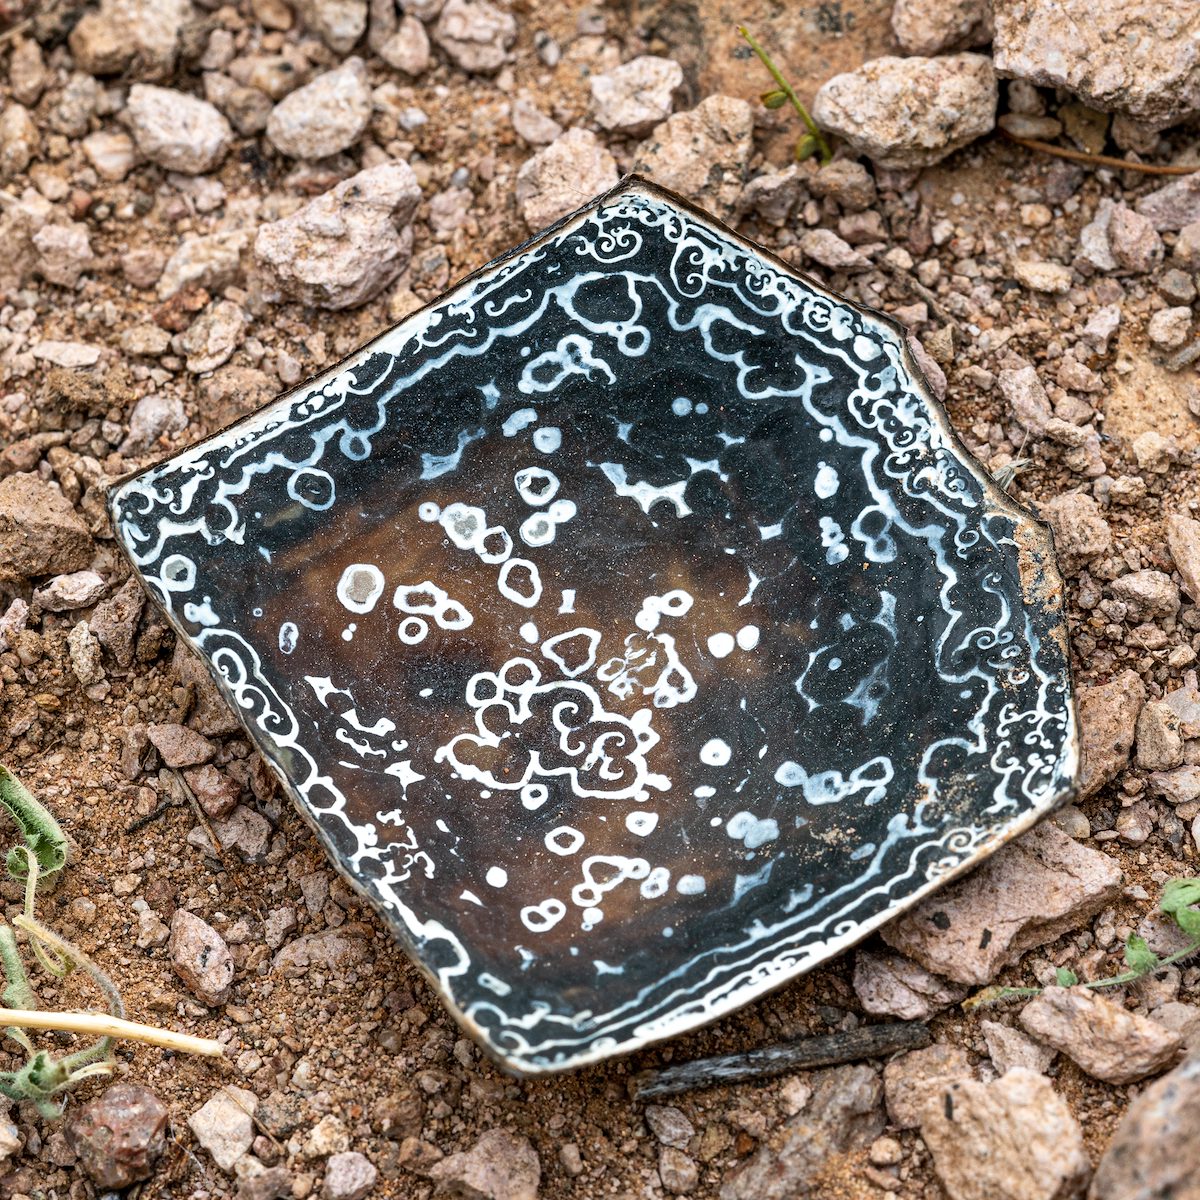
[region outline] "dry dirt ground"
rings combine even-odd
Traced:
[[[237,1184],[196,1147],[185,1120],[225,1082],[238,1082],[266,1101],[257,1155],[290,1164],[296,1198],[320,1189],[322,1165],[298,1152],[314,1122],[333,1113],[381,1172],[376,1197],[426,1196],[432,1187],[404,1164],[400,1141],[414,1135],[446,1154],[471,1146],[483,1130],[499,1125],[528,1136],[541,1160],[543,1197],[661,1195],[657,1143],[628,1094],[629,1076],[646,1067],[844,1027],[859,1014],[849,955],[705,1030],[620,1061],[539,1082],[509,1080],[466,1042],[423,980],[364,906],[336,879],[300,817],[263,787],[245,798],[272,822],[270,848],[257,863],[203,852],[191,808],[172,805],[169,778],[152,770],[131,779],[122,764],[123,734],[130,725],[186,720],[198,698],[177,670],[172,636],[147,613],[130,669],[108,668],[108,696],[88,700],[69,669],[65,638],[79,614],[44,615],[36,639],[0,656],[0,753],[60,817],[75,843],[74,861],[42,912],[118,981],[131,1016],[226,1041],[229,1068],[137,1047],[119,1050],[117,1076],[149,1084],[171,1109],[175,1141],[139,1199],[233,1195]],[[167,360],[154,384],[182,395],[190,424],[142,454],[122,455],[101,428],[90,451],[113,477],[171,452],[282,390],[276,364],[290,355],[307,375],[376,334],[407,309],[526,236],[513,199],[513,174],[529,154],[504,114],[512,89],[532,88],[564,127],[586,112],[588,73],[645,49],[678,57],[694,101],[718,91],[754,99],[767,81],[739,49],[733,26],[746,19],[810,93],[830,73],[891,49],[883,0],[831,0],[820,4],[630,3],[602,8],[604,31],[580,38],[578,7],[525,0],[513,6],[520,27],[507,91],[439,61],[409,90],[430,121],[408,134],[379,117],[371,136],[415,165],[427,201],[466,168],[471,205],[458,229],[435,237],[420,211],[413,267],[390,291],[360,309],[332,314],[264,303],[233,287],[253,316],[247,339],[215,380],[186,374]],[[985,459],[1014,452],[1032,458],[1011,489],[1031,506],[1090,482],[1069,472],[1049,442],[1025,449],[1005,441],[1012,424],[992,380],[1001,343],[1043,368],[1062,354],[1062,339],[1102,303],[1123,303],[1121,332],[1092,365],[1105,371],[1103,452],[1109,475],[1143,478],[1147,494],[1110,508],[1116,551],[1130,566],[1170,570],[1159,513],[1186,510],[1199,499],[1191,373],[1165,371],[1143,328],[1160,301],[1147,278],[1086,280],[1062,295],[1039,294],[1015,284],[1009,266],[1017,255],[1069,262],[1101,197],[1130,201],[1159,182],[1128,174],[1086,172],[994,137],[910,178],[881,178],[878,207],[888,241],[941,268],[930,285],[946,312],[916,326],[947,372],[949,410],[956,426]],[[29,310],[43,337],[107,346],[113,363],[90,401],[54,400],[67,386],[40,361],[26,375],[0,380],[0,443],[97,417],[119,426],[150,385],[147,365],[115,351],[122,330],[151,318],[157,301],[112,266],[132,249],[157,248],[169,254],[187,232],[205,232],[211,218],[152,165],[139,166],[121,183],[77,182],[81,161],[73,140],[56,134],[39,168],[66,181],[63,202],[77,204],[101,264],[74,291],[42,283],[7,298],[7,317]],[[1082,806],[1095,842],[1126,871],[1126,899],[1100,918],[1120,937],[1151,909],[1164,880],[1196,871],[1196,847],[1166,804],[1154,802],[1154,832],[1138,846],[1112,833],[1117,815],[1143,792],[1137,771]],[[688,1094],[677,1102],[695,1128],[696,1197],[716,1197],[723,1177],[786,1115],[782,1081]],[[1086,685],[1130,666],[1156,695],[1182,678],[1196,627],[1181,621],[1153,650],[1079,603],[1079,575],[1067,580],[1077,681]],[[199,1005],[172,971],[166,946],[137,947],[147,909],[167,923],[179,905],[196,911],[225,936],[238,966],[231,1002],[215,1010]],[[0,1178],[0,1200],[93,1195],[57,1129],[23,1108],[13,1113],[25,1145]],[[296,936],[338,927],[350,946],[346,966],[277,969],[263,929],[268,914],[288,906],[297,914]],[[269,212],[291,168],[245,138],[216,175],[227,199]],[[1100,1084],[1061,1058],[1053,1070],[1097,1157],[1133,1090]],[[1004,972],[1002,982],[1033,982],[1049,963],[1110,970],[1120,946],[1085,927]],[[902,279],[821,271],[831,286],[890,310],[918,302]],[[941,1196],[920,1139],[906,1131],[893,1194],[906,1198]],[[829,1162],[822,1196],[876,1198],[884,1193],[868,1175],[865,1151]],[[1146,428],[1176,435],[1182,458],[1165,475],[1138,468],[1130,444]],[[787,161],[786,114],[763,114],[749,171]],[[935,1037],[987,1058],[977,1019],[952,1008],[934,1020]],[[247,43],[264,36],[246,2],[208,12]],[[221,738],[220,763],[246,779],[250,746],[236,733]],[[795,236],[748,220],[745,230],[793,258]],[[554,70],[534,52],[535,31],[549,31],[565,49]],[[84,991],[42,987],[45,1006],[86,1002]],[[124,574],[110,541],[101,541],[102,564],[115,580]],[[47,56],[58,88],[67,72],[65,48]],[[0,47],[0,108],[6,98],[9,43]],[[563,1145],[577,1146],[583,1173],[569,1174]],[[1171,135],[1175,154],[1190,148],[1190,133]],[[11,916],[20,899],[11,885],[3,890]],[[30,181],[21,176],[5,185],[15,195]],[[100,1092],[90,1083],[72,1104]],[[817,204],[816,221],[837,217]],[[388,72],[370,59],[373,80]]]

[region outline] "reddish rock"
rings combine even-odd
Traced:
[[[147,726],[148,736],[168,767],[175,768],[198,766],[211,759],[216,749],[215,745],[202,735],[180,724],[166,723]]]
[[[90,1179],[101,1189],[123,1189],[150,1177],[167,1144],[168,1111],[152,1090],[136,1084],[120,1083],[109,1088],[96,1099],[71,1114],[65,1128],[66,1139]]]

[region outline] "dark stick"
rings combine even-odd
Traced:
[[[690,1090],[754,1079],[762,1079],[785,1073],[879,1057],[927,1046],[932,1039],[928,1028],[923,1022],[911,1021],[864,1026],[851,1031],[812,1037],[737,1054],[700,1059],[640,1074],[635,1081],[634,1100],[642,1100],[673,1095]]]

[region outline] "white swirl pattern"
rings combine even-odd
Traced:
[[[338,864],[377,907],[462,1021],[511,1069],[535,1074],[582,1064],[707,1022],[832,955],[1038,819],[1072,790],[1077,751],[1057,578],[1044,531],[994,487],[960,447],[890,323],[829,294],[648,185],[631,183],[480,273],[300,391],[115,489],[111,504],[120,542],[174,625],[195,645]]]

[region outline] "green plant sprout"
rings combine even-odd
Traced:
[[[1193,906],[1200,904],[1200,878],[1180,878],[1168,882],[1161,898],[1159,908],[1173,919],[1178,928],[1191,940],[1189,945],[1169,955],[1160,957],[1151,951],[1144,938],[1135,933],[1129,934],[1124,949],[1124,959],[1128,969],[1111,977],[1081,983],[1076,974],[1067,968],[1058,967],[1055,983],[1060,987],[1080,986],[1095,990],[1121,986],[1131,983],[1200,952],[1200,911]],[[1016,998],[1028,998],[1040,994],[1044,989],[1040,987],[1012,987],[997,986],[984,989],[962,1003],[962,1008],[967,1011]]]
[[[778,87],[762,92],[760,99],[766,108],[774,110],[789,102],[807,127],[807,132],[800,137],[795,146],[794,154],[797,161],[804,161],[816,154],[821,165],[827,165],[832,159],[832,150],[829,143],[794,90],[770,56],[745,26],[738,26],[738,33],[771,74]]]
[[[110,1074],[114,1066],[113,1047],[115,1037],[128,1037],[190,1052],[218,1056],[224,1053],[220,1043],[155,1029],[124,1020],[124,1006],[116,985],[87,955],[37,920],[34,912],[38,883],[62,870],[67,861],[67,839],[55,818],[8,769],[0,765],[0,803],[18,826],[26,844],[12,848],[4,858],[9,877],[25,884],[23,912],[10,925],[0,921],[0,964],[6,983],[0,996],[6,1008],[0,1010],[0,1021],[6,1036],[19,1044],[28,1057],[18,1070],[0,1072],[0,1094],[14,1101],[31,1100],[44,1117],[61,1116],[64,1101],[54,1099],[86,1078]],[[105,997],[107,1014],[41,1013],[17,941],[17,928],[27,936],[38,963],[51,975],[60,979],[79,968],[91,978]],[[62,1029],[99,1035],[90,1046],[59,1058],[34,1046],[24,1028]]]

